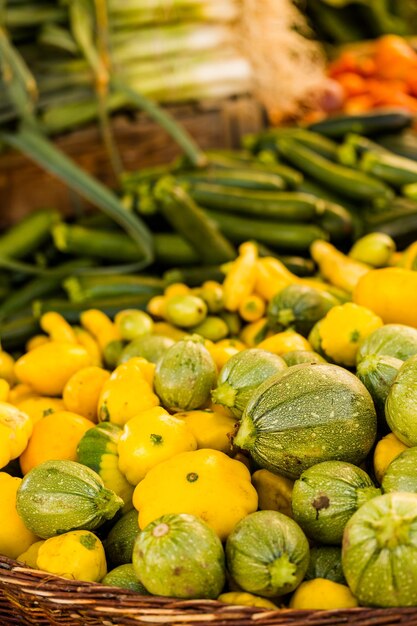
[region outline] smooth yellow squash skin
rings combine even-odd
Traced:
[[[139,512],[139,525],[141,529],[162,515],[170,513],[188,513],[200,517],[213,528],[221,540],[225,540],[238,521],[250,513],[256,511],[258,504],[258,497],[255,489],[251,483],[249,471],[244,464],[230,458],[220,451],[202,449],[177,455],[155,466],[137,486],[133,496],[133,504]]]

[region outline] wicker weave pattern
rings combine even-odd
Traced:
[[[417,626],[417,608],[389,609],[355,609],[331,611],[300,611],[290,610],[268,611],[250,607],[237,607],[207,600],[193,600],[181,601],[153,596],[144,597],[128,591],[96,584],[71,581],[27,568],[20,567],[15,561],[0,556],[0,626],[47,626],[111,626],[115,625],[138,626],[335,626],[343,625],[364,626],[391,626],[401,624],[409,626]]]

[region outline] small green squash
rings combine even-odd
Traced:
[[[372,355],[382,355],[394,357],[404,361],[417,353],[417,329],[406,325],[398,324],[386,324],[373,332],[369,335],[360,343],[357,355],[357,363],[359,363],[366,357]]]
[[[342,566],[349,587],[362,606],[391,607],[417,606],[417,494],[401,492],[380,495],[365,503],[351,518],[345,528],[342,549]]]
[[[370,394],[356,376],[339,366],[328,364],[304,364],[291,367],[282,373],[269,378],[255,391],[244,412],[234,444],[249,451],[256,463],[270,471],[297,479],[305,469],[319,462],[329,460],[341,460],[357,464],[364,460],[373,445],[376,433],[376,413]]]
[[[111,490],[121,497],[125,504],[122,510],[124,513],[133,507],[132,498],[134,488],[127,480],[118,467],[118,457],[117,443],[123,431],[120,427],[109,422],[101,422],[86,432],[81,439],[77,448],[77,456],[80,463],[90,468],[100,475],[106,488]]]
[[[378,419],[378,423],[382,432],[386,432],[388,429],[385,416],[385,402],[392,384],[399,370],[403,363],[403,361],[394,357],[384,355],[370,355],[366,357],[358,363],[356,372],[358,377],[368,390],[372,397],[376,410]]]
[[[287,369],[285,361],[279,356],[264,350],[254,348],[244,350],[232,356],[225,364],[219,374],[216,387],[211,394],[213,402],[227,407],[236,417],[240,418],[250,398],[261,383],[271,376]]]
[[[280,332],[288,328],[292,328],[302,335],[307,336],[316,322],[323,318],[330,309],[334,306],[340,304],[339,300],[326,291],[322,291],[306,285],[296,284],[291,284],[278,292],[271,300],[268,306],[267,313],[268,327],[275,332]]]
[[[123,500],[112,491],[106,489],[100,476],[91,469],[73,461],[65,460],[49,460],[35,467],[24,476],[18,490],[16,503],[17,511],[27,528],[40,538],[47,538],[73,530],[81,529],[86,530],[94,530],[107,520],[112,519],[123,505]]]
[[[156,364],[158,361],[175,342],[174,340],[168,337],[157,335],[143,335],[129,342],[123,349],[118,361],[118,365],[123,363],[134,357],[140,357],[144,358],[148,361]]]
[[[417,355],[406,360],[399,370],[389,391],[385,405],[385,414],[388,425],[392,432],[404,443],[408,446],[417,446]]]
[[[102,584],[126,589],[137,592],[142,595],[150,595],[137,577],[132,563],[127,563],[119,566],[109,571],[101,581]]]
[[[382,490],[385,492],[396,492],[396,491],[417,493],[417,448],[413,447],[405,450],[392,460],[385,473],[382,482]]]
[[[139,532],[138,517],[138,513],[136,509],[131,509],[118,520],[111,529],[103,543],[107,560],[109,565],[114,568],[118,566],[132,562],[132,557],[134,544]]]
[[[288,367],[305,363],[313,364],[314,363],[326,363],[326,360],[319,354],[313,351],[303,350],[295,350],[283,354],[282,357],[285,362],[286,362]]]
[[[294,484],[292,496],[292,505],[293,517],[308,536],[315,541],[326,544],[341,544],[345,525],[355,511],[367,500],[381,494],[381,490],[375,487],[372,481],[366,472],[352,464],[339,461],[327,461],[315,465],[304,471]]]
[[[277,511],[257,511],[243,518],[235,527],[226,540],[226,559],[228,571],[240,588],[247,592],[266,597],[273,597],[291,592],[297,587],[304,577],[309,561],[309,545],[306,537],[297,523],[287,516]]]
[[[346,584],[341,561],[341,548],[338,546],[317,546],[310,549],[310,560],[304,579],[309,580],[317,578],[324,578],[340,584]]]
[[[169,348],[156,365],[154,383],[155,390],[164,407],[171,411],[177,412],[201,408],[206,406],[210,398],[210,393],[216,382],[217,374],[216,366],[212,357],[204,345],[202,338],[197,335],[193,335],[177,342]]]
[[[223,547],[216,533],[201,518],[187,514],[170,514],[161,517],[149,524],[141,531],[136,540],[133,553],[133,566],[140,581],[151,594],[181,598],[217,598],[223,588],[225,581],[225,560]]]

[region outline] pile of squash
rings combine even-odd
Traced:
[[[228,602],[275,608],[283,606],[316,609],[368,606],[417,606],[417,572],[412,571],[417,555],[417,417],[417,274],[411,269],[416,252],[415,244],[399,255],[390,237],[375,232],[357,241],[347,256],[325,241],[314,241],[310,252],[321,273],[313,279],[296,277],[275,257],[260,257],[255,243],[242,243],[237,259],[224,266],[225,282],[207,281],[195,289],[176,282],[149,301],[148,311],[123,310],[113,320],[97,309],[83,311],[79,326],[71,326],[59,313],[47,312],[40,320],[43,333],[31,338],[20,356],[0,352],[0,505],[3,522],[0,531],[0,554],[56,575],[129,588],[139,593],[189,598],[216,598]]]

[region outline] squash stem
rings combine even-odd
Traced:
[[[215,404],[220,404],[227,407],[235,407],[236,391],[227,381],[216,388],[212,393],[212,399]]]
[[[251,418],[247,415],[242,418],[242,420],[239,429],[233,443],[240,448],[249,450],[253,449],[256,439],[256,430],[253,422]]]
[[[292,588],[296,580],[295,576],[297,568],[295,564],[291,562],[287,554],[284,553],[268,566],[271,582],[271,586],[275,589],[282,589],[286,587]]]

